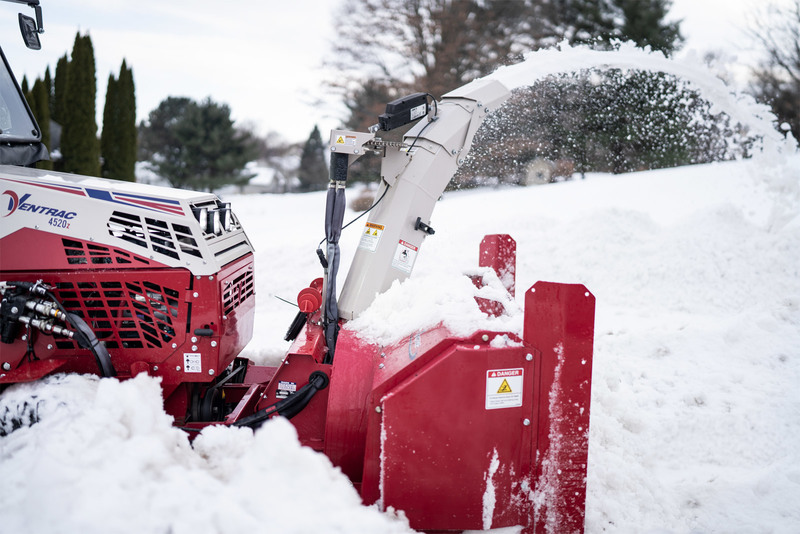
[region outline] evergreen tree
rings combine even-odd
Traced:
[[[89,34],[82,36],[78,32],[75,39],[67,82],[65,100],[65,116],[61,117],[63,124],[61,147],[64,171],[91,176],[100,176],[100,159],[96,120],[96,74],[93,47]]]
[[[50,100],[46,82],[37,78],[33,85],[30,94],[29,104],[40,129],[42,142],[50,151],[51,147],[50,126],[50,117],[49,108]],[[53,169],[52,161],[44,160],[36,164],[37,168],[46,169]]]
[[[135,98],[132,72],[123,60],[120,70],[119,79],[109,74],[103,117],[103,129],[101,137],[101,152],[103,160],[102,172],[104,177],[128,181],[135,181],[135,168],[137,148],[137,132],[135,120]]]
[[[648,46],[654,50],[659,50],[669,55],[678,47],[682,40],[677,22],[667,23],[663,21],[669,10],[670,4],[669,0],[614,0],[621,13],[623,22],[619,29],[622,39],[631,40],[641,47]]]
[[[208,99],[199,104],[189,99],[169,97],[150,113],[148,123],[141,126],[142,151],[154,172],[168,180],[173,187],[200,189],[213,191],[227,184],[244,186],[254,175],[245,172],[245,165],[257,157],[257,144],[249,132],[235,128],[228,105],[216,103]]]
[[[64,122],[64,118],[67,114],[66,109],[67,105],[66,100],[68,75],[69,69],[69,59],[66,54],[57,61],[55,72],[55,78],[53,84],[53,106],[51,119],[63,126]]]
[[[119,119],[118,127],[120,131],[120,150],[119,175],[122,180],[135,181],[135,169],[137,158],[138,132],[136,124],[136,107],[135,86],[132,69],[128,67],[126,61],[123,59],[118,80],[118,91]]]
[[[103,127],[100,140],[100,148],[102,160],[102,176],[105,178],[116,178],[116,171],[115,166],[119,160],[119,153],[120,143],[117,126],[119,111],[117,81],[113,74],[109,74],[106,91],[103,115]]]
[[[29,85],[27,78],[24,74],[22,80],[20,87],[24,97],[27,99],[30,94]]]
[[[54,101],[53,80],[51,76],[50,69],[48,65],[45,71],[44,80],[43,80],[48,97],[48,109],[50,117],[52,118],[54,107]]]
[[[298,173],[298,177],[301,191],[308,191],[321,190],[325,189],[329,180],[328,166],[325,160],[326,151],[318,128],[316,124],[303,148]]]

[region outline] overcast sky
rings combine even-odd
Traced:
[[[123,57],[133,70],[137,94],[137,113],[140,121],[167,96],[186,96],[199,100],[208,97],[231,106],[233,118],[240,123],[251,123],[261,135],[273,130],[291,141],[304,141],[317,123],[326,139],[328,130],[339,125],[336,115],[340,110],[322,82],[325,77],[322,66],[336,37],[334,19],[342,0],[296,0],[288,2],[222,2],[218,0],[166,1],[162,0],[42,0],[45,30],[40,51],[26,50],[19,35],[17,11],[33,16],[33,10],[25,6],[0,1],[0,42],[21,83],[23,73],[31,82],[50,65],[52,75],[58,58],[71,50],[76,32],[89,32],[94,45],[98,83],[98,114],[101,118],[105,89],[109,73],[118,74]],[[674,0],[671,18],[682,19],[681,29],[687,40],[685,49],[718,50],[744,59],[752,45],[743,32],[761,2],[753,0]],[[327,99],[328,105],[316,104]]]

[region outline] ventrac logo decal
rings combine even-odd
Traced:
[[[37,204],[32,201],[30,193],[24,195],[20,198],[14,191],[6,190],[2,195],[8,198],[4,214],[3,212],[1,217],[7,217],[18,211],[23,211],[36,214],[48,216],[53,218],[68,220],[74,219],[78,214],[73,211],[68,211],[60,208]]]
[[[1,216],[6,217],[14,213],[19,206],[19,199],[16,193],[12,191],[8,190],[2,194],[9,197],[7,211],[6,213]]]

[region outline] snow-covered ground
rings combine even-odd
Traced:
[[[508,232],[518,241],[517,288],[525,289],[538,279],[585,283],[597,298],[586,532],[753,532],[794,533],[800,524],[800,225],[800,156],[770,162],[762,159],[614,176],[590,175],[587,179],[538,187],[447,193],[435,210],[432,223],[438,232],[424,242],[413,277],[384,294],[355,326],[377,338],[399,337],[435,320],[445,320],[454,328],[471,328],[482,321],[461,273],[476,266],[478,245],[483,234]],[[299,446],[290,423],[274,420],[258,431],[222,428],[208,430],[191,445],[162,411],[157,382],[144,376],[124,383],[70,375],[9,389],[0,398],[0,412],[35,395],[41,422],[0,439],[0,533],[199,532],[406,532],[403,522],[360,505],[357,494],[325,457]],[[277,363],[287,347],[282,337],[295,309],[273,297],[291,298],[321,271],[314,251],[322,235],[323,194],[230,197],[257,250],[257,334],[245,353],[264,363]],[[343,235],[344,273],[362,228],[358,222]],[[513,330],[521,327],[520,313],[490,325]]]

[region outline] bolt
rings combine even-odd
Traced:
[[[458,151],[456,149],[452,149],[451,152],[452,155],[454,155],[458,154]]]
[[[215,373],[213,369],[209,369],[208,374],[212,376],[215,374]]]
[[[530,426],[531,422],[530,420],[526,418],[526,419],[523,420],[523,425],[526,426]]]
[[[381,411],[382,411],[380,406],[376,406],[375,409],[375,410],[377,413],[381,413]]]
[[[380,363],[378,367],[381,369],[382,369],[386,366],[382,363]]]
[[[211,341],[211,345],[212,347],[216,347],[217,346],[217,342],[215,341]]]
[[[16,314],[20,311],[19,310],[16,306],[12,306],[11,311],[12,314]]]
[[[489,340],[489,336],[487,334],[483,334],[481,339],[485,342],[488,342]]]
[[[176,371],[180,371],[181,370],[181,366],[176,366]]]
[[[360,150],[359,152],[359,149],[354,149],[354,154],[359,154]]]
[[[197,351],[197,346],[195,345],[192,346],[192,351]]]
[[[212,281],[213,281],[214,277],[212,274],[210,277],[209,275],[209,280]]]
[[[193,295],[194,299],[195,298],[199,297],[199,293],[198,292],[194,292]]]
[[[331,146],[330,149],[332,151],[336,151],[336,147],[335,146]]]
[[[385,358],[385,354],[383,351],[380,356],[382,357],[380,358]]]
[[[52,350],[53,346],[52,344],[48,344],[47,347],[48,350]]]
[[[483,103],[479,101],[478,103],[477,101],[477,107],[479,107],[479,108],[483,106]]]
[[[4,362],[2,366],[3,370],[8,371],[12,370],[11,369],[11,367],[10,363],[6,362]]]
[[[462,159],[458,159],[458,165],[462,165],[464,161],[463,157]]]
[[[177,348],[177,344],[176,343],[172,343],[172,347],[173,349]]]
[[[201,278],[200,274],[199,276],[198,274],[195,278],[198,280],[202,279]]]
[[[528,361],[532,361],[533,357],[533,355],[529,353],[527,354],[526,355],[526,360]]]
[[[227,320],[227,316],[225,315],[223,315],[222,318],[223,320]]]
[[[159,368],[156,364],[155,366],[154,364],[153,369],[154,372],[159,370]]]
[[[197,341],[197,337],[192,337],[191,340],[192,343],[196,343]]]
[[[22,341],[26,341],[27,339],[27,335],[23,335],[21,338]]]

